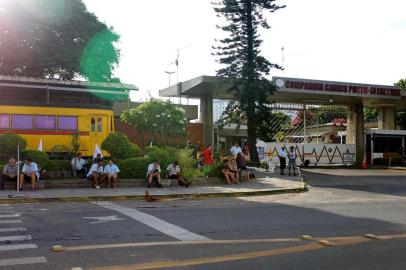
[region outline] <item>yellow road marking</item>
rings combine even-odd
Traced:
[[[226,262],[239,260],[243,260],[287,254],[298,253],[326,248],[327,247],[317,242],[312,242],[308,244],[290,247],[261,251],[250,252],[221,256],[197,258],[178,260],[155,262],[144,263],[129,265],[121,265],[90,268],[90,270],[132,270],[155,269],[174,267],[188,266],[205,264]],[[106,245],[99,245],[71,247],[66,248],[67,251],[88,250],[104,248],[121,247],[136,247],[155,246],[178,245],[207,244],[223,244],[246,243],[261,243],[284,242],[303,242],[303,240],[296,238],[283,238],[281,239],[258,239],[236,240],[221,240],[199,241],[162,242],[142,243],[133,243]],[[323,239],[334,243],[334,246],[342,246],[360,244],[376,240],[368,238],[364,236],[348,236],[344,237],[328,237]],[[384,240],[390,240],[406,238],[406,234],[398,234],[394,235],[383,235],[379,236],[379,239]],[[314,238],[315,241],[320,241],[321,239]]]
[[[65,251],[79,251],[84,250],[107,249],[114,248],[137,247],[164,246],[187,245],[197,245],[220,244],[239,244],[262,243],[269,243],[292,242],[298,242],[302,239],[294,238],[282,238],[280,239],[253,239],[231,240],[219,240],[197,241],[180,241],[158,242],[127,243],[113,244],[108,244],[92,245],[80,246],[64,247]]]
[[[119,266],[111,266],[94,268],[90,268],[90,270],[133,270],[152,269],[156,269],[174,267],[188,266],[204,264],[226,262],[238,260],[242,260],[251,259],[262,257],[266,257],[285,254],[302,252],[307,251],[321,249],[324,247],[316,243],[311,243],[309,244],[292,247],[271,250],[251,252],[229,255],[221,256],[190,259],[168,261],[145,263],[129,265]]]

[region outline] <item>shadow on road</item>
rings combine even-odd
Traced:
[[[398,175],[375,175],[357,176],[335,175],[325,173],[305,171],[304,174],[305,179],[311,186],[316,187],[331,188],[342,189],[375,193],[399,196],[406,195],[406,176]]]

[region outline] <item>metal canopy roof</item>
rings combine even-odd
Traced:
[[[73,80],[67,81],[51,79],[42,79],[38,78],[24,77],[8,76],[0,75],[0,86],[8,87],[25,88],[35,88],[55,90],[78,92],[102,93],[109,94],[124,95],[128,95],[128,91],[133,90],[139,90],[135,85],[118,83],[97,82],[81,81],[75,81]]]
[[[390,96],[367,94],[332,91],[317,91],[304,89],[288,88],[284,85],[274,92],[270,99],[276,102],[314,104],[326,104],[347,105],[363,103],[366,107],[384,107],[391,106],[399,108],[406,108],[406,93],[400,91],[400,96]],[[197,98],[207,95],[212,95],[214,99],[222,99],[229,100],[233,98],[233,94],[230,90],[232,86],[233,81],[229,79],[225,79],[214,76],[202,76],[189,80],[159,91],[159,95],[165,97],[176,96],[180,95],[184,97]],[[302,79],[277,77],[273,77],[273,81],[279,80],[279,85],[281,85],[280,81],[295,80],[299,80],[303,82],[317,84],[340,85],[351,87],[365,88],[392,89],[397,89],[391,86],[363,84],[357,83],[338,82]]]

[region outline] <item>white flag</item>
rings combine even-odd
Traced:
[[[102,158],[103,156],[103,155],[97,143],[96,142],[93,156],[93,159],[97,157],[97,154],[100,154]]]
[[[43,151],[43,141],[41,136],[40,141],[38,147],[38,151],[44,152]]]

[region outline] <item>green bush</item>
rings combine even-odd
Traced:
[[[177,159],[179,163],[179,165],[181,169],[181,173],[183,177],[188,178],[195,177],[199,175],[200,173],[195,167],[197,161],[196,160],[192,155],[193,153],[193,149],[182,149],[178,151],[178,155]]]
[[[221,170],[223,167],[223,163],[221,162],[218,162],[214,163],[212,165],[204,166],[203,170],[203,174],[206,176],[211,177],[217,177],[224,178],[224,176],[221,171]]]
[[[46,168],[48,164],[49,160],[49,157],[47,153],[36,150],[25,150],[27,151],[23,151],[22,154],[23,159],[28,158],[28,157],[31,158],[33,162],[35,162],[38,166],[42,168]]]
[[[149,155],[150,152],[156,151],[162,149],[157,146],[148,146],[144,148],[144,151],[145,155]]]
[[[70,171],[72,168],[70,161],[64,160],[49,160],[49,161],[46,167],[45,167],[47,171]]]
[[[125,153],[123,158],[120,159],[126,159],[136,157],[142,157],[143,154],[142,153],[141,149],[136,145],[132,143],[130,143],[130,145],[126,152]]]
[[[102,150],[109,152],[111,158],[115,160],[119,160],[128,159],[128,158],[141,156],[141,149],[137,146],[129,141],[127,136],[120,132],[116,132],[109,134],[106,139],[102,142],[101,146]]]
[[[146,177],[147,168],[149,163],[148,159],[147,159],[143,157],[134,157],[136,158],[131,158],[120,161],[118,164],[120,171],[120,176],[121,178],[134,179],[145,179]]]
[[[0,135],[0,163],[6,164],[11,156],[17,158],[17,146],[20,145],[20,151],[22,151],[26,148],[27,144],[26,140],[20,136],[15,134],[4,134]]]
[[[181,147],[174,147],[173,146],[165,148],[168,152],[172,159],[173,160],[178,160],[179,158],[179,151],[183,150],[182,149]]]

